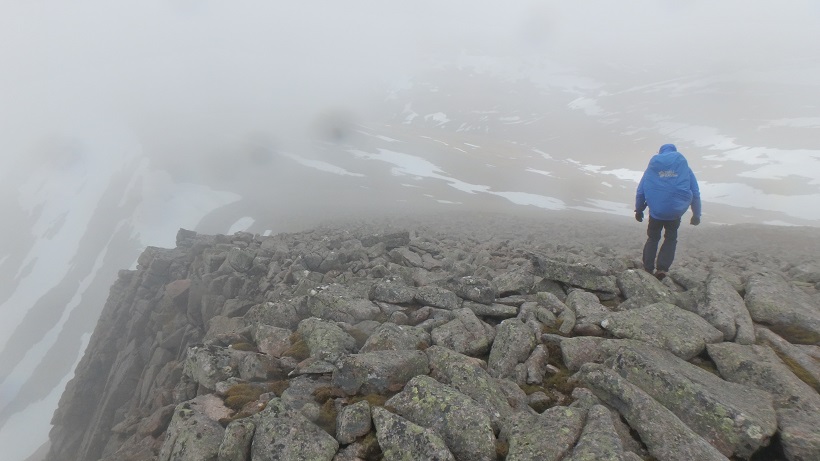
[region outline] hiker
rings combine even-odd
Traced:
[[[636,195],[635,218],[638,222],[643,222],[643,211],[649,207],[648,237],[643,250],[643,265],[645,270],[656,277],[661,280],[666,276],[675,256],[678,229],[683,215],[691,205],[693,215],[689,223],[696,226],[700,223],[701,213],[701,202],[698,184],[694,174],[684,156],[678,152],[675,144],[665,144],[660,147],[658,154],[653,156],[638,186]],[[658,247],[663,229],[664,240],[658,253]]]

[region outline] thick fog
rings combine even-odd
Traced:
[[[93,0],[62,2],[6,0],[0,6],[0,308],[0,450],[12,461],[24,459],[45,442],[51,413],[84,348],[118,270],[134,266],[137,254],[148,245],[171,247],[178,227],[211,233],[292,231],[332,217],[454,209],[596,213],[623,220],[631,218],[635,188],[650,156],[664,143],[675,142],[699,178],[704,204],[704,225],[743,223],[820,226],[820,4],[814,1],[483,1],[211,1],[183,0],[116,2]]]

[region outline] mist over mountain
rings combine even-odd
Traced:
[[[300,230],[328,219],[430,211],[561,212],[555,216],[594,213],[619,221],[631,217],[635,187],[650,157],[662,143],[675,142],[699,178],[704,204],[704,226],[741,223],[818,227],[820,219],[820,151],[816,144],[820,121],[818,5],[805,0],[774,7],[737,1],[716,4],[634,1],[619,3],[519,2],[501,7],[487,2],[415,2],[403,6],[378,2],[285,4],[177,1],[118,5],[93,0],[67,6],[9,2],[0,7],[0,205],[5,225],[0,228],[0,303],[5,318],[0,327],[0,446],[13,460],[25,458],[47,439],[48,421],[97,320],[118,270],[132,267],[145,246],[172,247],[179,227],[209,234],[245,231],[262,234]],[[635,241],[642,240],[644,228],[635,223]]]

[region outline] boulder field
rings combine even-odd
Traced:
[[[754,226],[705,226],[681,229],[677,259],[668,277],[659,281],[639,268],[644,225],[591,220],[566,222],[555,219],[480,214],[340,221],[301,232],[272,235],[203,235],[180,229],[175,249],[146,248],[134,270],[121,270],[84,355],[54,414],[48,461],[465,460],[820,460],[820,240],[815,229]]]

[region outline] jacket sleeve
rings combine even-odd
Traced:
[[[691,204],[691,208],[694,216],[700,218],[701,216],[702,206],[699,188],[694,172],[690,171],[690,188],[692,192],[693,196]]]
[[[644,177],[642,177],[639,183],[636,194],[635,205],[635,212],[642,212],[646,209],[647,205],[645,198],[644,189],[643,187],[644,183]]]

